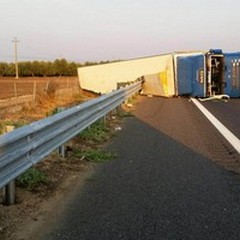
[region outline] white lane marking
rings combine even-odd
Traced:
[[[240,140],[230,131],[215,117],[197,100],[193,98],[191,98],[191,100],[199,109],[207,118],[217,129],[227,140],[237,151],[240,155]]]

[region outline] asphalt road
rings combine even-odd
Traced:
[[[222,101],[216,101],[202,102],[202,103],[207,109],[212,112],[216,118],[220,121],[231,131],[239,138],[240,138],[240,99],[231,99],[226,102]]]
[[[74,193],[72,199],[64,204],[64,210],[62,215],[58,217],[53,225],[46,228],[39,239],[53,240],[60,239],[107,240],[116,240],[120,239],[129,240],[167,239],[172,240],[179,239],[214,239],[218,240],[225,239],[229,240],[240,239],[240,176],[224,167],[231,167],[237,169],[240,158],[229,145],[187,99],[140,98],[135,111],[135,117],[127,118],[121,132],[108,144],[107,149],[118,154],[118,159],[97,166],[94,173],[79,190]]]

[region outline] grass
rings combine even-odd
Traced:
[[[4,122],[5,126],[8,125],[12,125],[16,127],[14,128],[18,128],[23,126],[27,124],[27,122],[23,120],[17,120],[15,121],[11,120],[7,120]]]
[[[1,121],[0,124],[0,135],[5,133],[6,131],[6,126],[13,126],[14,128],[18,128],[23,126],[27,124],[27,121],[23,120],[12,120],[6,119],[8,120]]]
[[[118,114],[119,117],[122,118],[133,117],[134,116],[131,112],[123,111],[119,111]]]
[[[49,112],[46,113],[47,118],[48,117],[59,113],[65,109],[66,108],[61,107],[57,107],[55,108]]]
[[[83,158],[88,161],[93,162],[99,163],[113,160],[114,159],[117,157],[116,154],[111,153],[101,150],[93,149],[89,149],[87,150],[79,151],[75,151],[74,155],[77,157]]]
[[[45,174],[41,171],[33,167],[29,169],[21,175],[16,179],[16,182],[19,187],[25,188],[31,191],[35,188],[41,185],[42,184],[47,182],[47,178]]]
[[[109,129],[103,121],[97,121],[96,123],[92,124],[89,128],[85,129],[82,133],[80,133],[79,137],[84,140],[91,141],[97,143],[101,143],[107,140],[109,136]]]

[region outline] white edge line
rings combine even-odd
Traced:
[[[190,98],[191,100],[199,109],[206,117],[216,128],[227,140],[237,151],[240,155],[240,140],[230,131],[215,117],[197,100],[193,98]]]

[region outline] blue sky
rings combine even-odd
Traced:
[[[18,48],[19,61],[32,60],[53,60],[57,58],[65,58],[70,61],[78,62],[108,60],[125,59],[160,54],[174,51],[189,50],[203,50],[213,48],[221,48],[225,51],[240,51],[240,25],[239,21],[240,1],[236,0],[122,0],[0,0],[1,7],[0,22],[0,61],[13,61],[14,53],[12,39],[16,36],[20,41]]]

